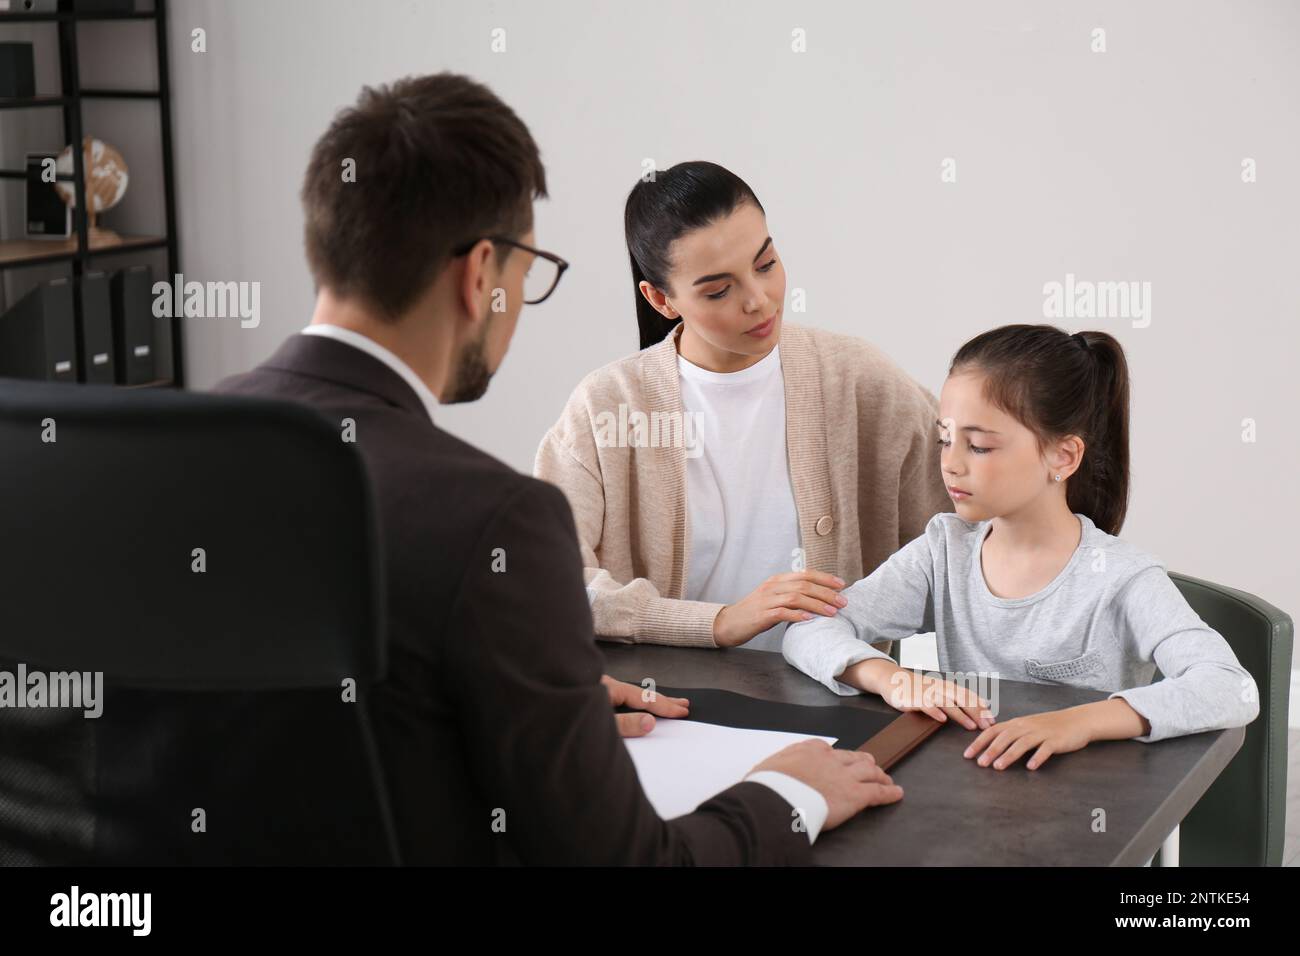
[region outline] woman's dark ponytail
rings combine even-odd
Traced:
[[[670,248],[672,243],[686,233],[728,215],[744,202],[751,202],[762,212],[763,208],[749,186],[733,173],[710,161],[682,162],[666,170],[656,170],[651,179],[641,178],[629,193],[625,208],[625,233],[632,273],[641,349],[661,342],[680,320],[668,320],[646,300],[638,286],[644,280],[662,292],[671,292],[667,280],[671,270]]]

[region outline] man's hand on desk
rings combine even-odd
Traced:
[[[751,772],[774,771],[788,775],[817,790],[827,802],[828,814],[822,830],[833,829],[865,808],[898,802],[903,796],[902,788],[894,784],[890,776],[876,764],[874,757],[866,752],[835,749],[822,739],[808,739],[784,748],[754,767]]]
[[[612,707],[625,706],[647,713],[614,714],[620,734],[625,737],[639,737],[651,732],[655,724],[652,714],[669,718],[682,718],[688,716],[689,701],[685,698],[670,697],[644,690],[641,686],[618,681],[607,675],[602,675],[601,682],[607,689]]]

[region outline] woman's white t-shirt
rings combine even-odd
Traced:
[[[741,371],[721,373],[703,369],[678,356],[682,410],[692,417],[694,443],[687,448],[686,481],[688,522],[686,599],[731,604],[745,597],[770,576],[793,570],[801,543],[787,453],[784,384],[778,346],[757,363]],[[780,652],[785,622],[756,635],[745,647]]]

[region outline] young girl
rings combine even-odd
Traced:
[[[843,591],[848,603],[837,616],[789,625],[781,648],[788,662],[839,694],[878,693],[899,710],[918,709],[981,731],[964,755],[1002,770],[1029,754],[1028,768],[1037,769],[1053,754],[1075,751],[1096,740],[1136,738],[1145,742],[1250,723],[1258,714],[1257,688],[1221,635],[1206,626],[1179,593],[1158,559],[1119,539],[1128,499],[1128,371],[1122,347],[1110,334],[1093,331],[1070,335],[1052,326],[1011,325],[976,336],[957,352],[941,394],[938,426],[943,474],[957,512],[936,514],[922,533],[869,575]],[[922,677],[899,667],[869,644],[932,630],[936,631],[940,671],[1114,691],[1103,701],[994,723],[984,701],[952,681]],[[1156,665],[1164,679],[1150,684]]]

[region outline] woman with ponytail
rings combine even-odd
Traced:
[[[1002,770],[1023,757],[1036,770],[1053,754],[1075,751],[1096,740],[1135,738],[1145,742],[1249,723],[1258,714],[1257,687],[1221,635],[1207,626],[1181,596],[1159,560],[1117,537],[1125,518],[1129,489],[1129,374],[1120,342],[1102,331],[1069,334],[1047,325],[1010,325],[981,334],[957,350],[941,393],[937,430],[944,476],[957,513],[935,515],[923,533],[869,575],[846,589],[847,607],[835,618],[796,624],[783,637],[787,661],[839,694],[877,693],[899,710],[919,710],[980,732],[964,755]],[[1103,701],[999,722],[963,680],[925,678],[901,669],[869,644],[928,630],[936,631],[941,673],[1070,685],[1111,692]],[[1150,683],[1157,666],[1164,679]]]
[[[842,613],[845,583],[867,573],[921,532],[935,512],[950,510],[932,434],[938,401],[879,350],[859,339],[784,322],[785,272],[761,203],[741,178],[713,163],[687,161],[637,183],[627,198],[624,218],[642,350],[586,376],[539,447],[535,472],[564,490],[574,513],[597,636],[610,640],[716,647],[741,645],[778,652],[786,623]]]

